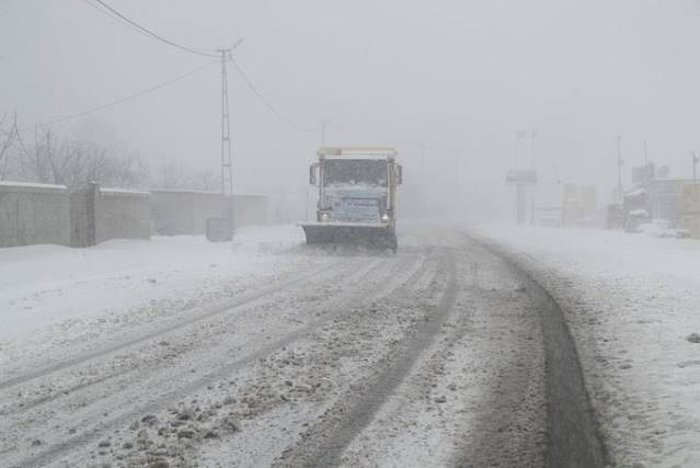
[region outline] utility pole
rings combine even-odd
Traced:
[[[693,183],[697,182],[697,166],[700,161],[700,157],[698,157],[695,151],[692,151],[691,153],[693,169]]]
[[[232,60],[232,51],[242,43],[243,38],[239,38],[231,47],[223,49],[217,49],[220,55],[221,63],[221,131],[221,188],[223,196],[233,196],[232,152],[231,146],[230,117],[228,91],[227,66],[227,62]]]
[[[530,131],[531,143],[531,167],[532,171],[536,171],[535,160],[535,141],[537,133],[534,129]],[[534,225],[535,221],[535,194],[536,190],[533,188],[530,192],[530,225]]]
[[[321,136],[321,146],[324,147],[326,146],[326,137],[327,125],[331,123],[329,119],[325,119],[325,118],[319,120],[320,124]]]
[[[223,211],[224,229],[222,240],[231,240],[233,235],[234,225],[233,186],[232,153],[231,135],[230,126],[230,116],[228,92],[227,66],[227,62],[232,60],[232,51],[244,40],[241,38],[229,48],[216,50],[220,54],[221,66],[221,192],[224,198],[224,207]]]
[[[428,213],[429,208],[429,204],[427,201],[427,195],[432,187],[432,181],[428,175],[426,163],[426,142],[421,142],[419,146],[420,152],[420,179],[416,176],[415,180],[421,180],[422,182],[420,190],[419,207],[420,212],[424,215]]]
[[[227,49],[219,49],[221,60],[221,107],[222,111],[221,126],[221,189],[222,193],[225,197],[232,196],[233,192],[232,158],[231,153],[230,118],[228,94],[227,69],[227,61],[231,59],[231,54],[232,48]]]
[[[648,163],[648,154],[647,145],[647,141],[645,138],[644,143],[644,162],[646,166]]]
[[[622,169],[623,163],[621,151],[621,136],[617,135],[616,139],[617,145],[617,155],[618,177],[618,201],[621,202],[623,201],[622,182]]]

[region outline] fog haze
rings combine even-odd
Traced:
[[[320,119],[328,119],[326,142],[332,145],[397,145],[405,172],[406,203],[422,203],[423,211],[441,214],[446,206],[461,216],[512,212],[513,191],[503,183],[506,169],[535,165],[540,174],[540,197],[556,198],[561,183],[597,184],[599,204],[607,203],[617,181],[615,136],[621,134],[626,183],[630,167],[644,162],[643,144],[646,139],[650,161],[671,166],[671,176],[690,177],[689,151],[699,148],[700,8],[692,1],[609,0],[451,1],[200,1],[140,2],[114,0],[109,4],[130,18],[172,40],[197,48],[227,47],[240,38],[245,38],[233,56],[281,118],[263,104],[233,67],[229,67],[235,191],[300,196],[306,192],[306,168],[321,140]],[[155,174],[164,161],[177,161],[218,171],[220,148],[220,69],[216,60],[190,54],[134,32],[81,0],[1,0],[0,5],[0,113],[16,112],[23,128],[88,110],[169,80],[210,61],[213,65],[183,80],[120,105],[54,126],[57,133],[138,150]]]

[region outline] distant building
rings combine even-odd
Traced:
[[[565,184],[563,188],[563,195],[561,217],[563,226],[585,226],[589,227],[598,224],[597,217],[597,192],[595,186],[584,186],[573,184]]]
[[[632,169],[632,177],[635,187],[624,194],[624,211],[625,223],[627,230],[635,230],[635,225],[655,219],[666,220],[674,227],[681,227],[684,214],[682,207],[682,194],[685,186],[694,183],[690,179],[675,179],[665,178],[669,171],[668,166],[656,167],[652,163]]]
[[[671,222],[675,226],[680,225],[681,215],[680,207],[681,203],[681,193],[683,186],[693,181],[682,179],[656,179],[648,182],[646,189],[648,193],[648,209],[652,219],[665,219]]]

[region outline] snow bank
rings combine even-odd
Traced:
[[[612,462],[620,466],[700,466],[700,343],[694,342],[693,333],[700,333],[700,242],[680,239],[663,239],[608,231],[487,226],[477,229],[480,235],[493,239],[507,250],[548,289],[564,308],[581,357],[590,396],[598,414],[601,432],[609,449]]]

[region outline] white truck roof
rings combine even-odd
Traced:
[[[390,147],[322,147],[318,149],[317,154],[320,158],[349,159],[362,159],[395,158],[397,154],[397,149]]]

